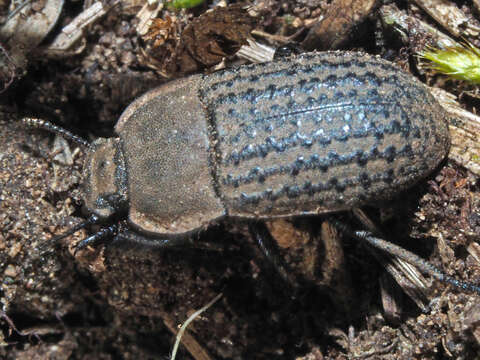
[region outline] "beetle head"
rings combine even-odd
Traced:
[[[121,145],[120,139],[116,138],[108,138],[110,139],[98,138],[89,148],[89,152],[85,161],[83,178],[84,198],[86,209],[100,218],[105,219],[120,213],[125,213],[128,209],[127,175],[126,173],[124,157]]]

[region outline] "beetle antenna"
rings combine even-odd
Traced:
[[[90,147],[90,143],[86,140],[77,135],[74,134],[69,131],[54,124],[48,121],[42,119],[34,118],[23,118],[22,121],[24,124],[30,127],[43,129],[53,133],[59,135],[80,145],[86,147]]]
[[[98,215],[92,214],[88,219],[80,223],[69,229],[64,233],[53,238],[52,241],[57,242],[62,239],[68,236],[73,234],[79,230],[80,230],[90,225],[97,224],[99,221]]]
[[[429,275],[442,282],[448,283],[458,288],[468,291],[480,294],[480,286],[471,283],[458,280],[444,273],[432,264],[415,254],[395,244],[373,236],[369,231],[353,231],[344,224],[338,221],[334,221],[333,224],[343,232],[357,239],[366,241],[371,245],[377,248],[402,259],[417,267],[422,272]]]

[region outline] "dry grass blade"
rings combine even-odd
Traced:
[[[173,348],[170,360],[175,360],[176,354],[177,353],[180,342],[185,331],[189,324],[202,313],[208,309],[209,308],[222,297],[223,293],[220,293],[206,305],[192,314],[185,322],[181,327],[176,337],[176,341]]]
[[[414,2],[433,18],[453,35],[457,37],[464,35],[473,36],[475,37],[479,35],[480,28],[477,24],[467,17],[464,12],[457,7],[452,1],[434,0],[415,0]]]
[[[253,40],[248,38],[247,41],[249,45],[242,45],[236,55],[239,57],[243,58],[255,63],[272,61],[275,53],[275,49],[266,45],[264,45]]]

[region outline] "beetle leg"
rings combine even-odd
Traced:
[[[53,237],[52,240],[55,243],[64,238],[71,235],[80,230],[85,228],[90,225],[98,223],[99,219],[96,215],[92,214],[87,220],[76,225],[70,228],[64,233],[60,235]]]
[[[285,283],[294,289],[294,298],[298,286],[297,282],[292,276],[290,271],[288,271],[288,266],[280,255],[279,250],[272,236],[266,226],[263,222],[249,222],[249,232],[256,242],[264,255]]]
[[[305,52],[299,45],[293,42],[289,42],[289,43],[283,45],[279,47],[275,50],[274,57],[275,60],[301,54]]]
[[[80,250],[81,250],[88,246],[95,247],[104,242],[111,237],[116,245],[129,245],[138,246],[144,248],[156,248],[160,249],[171,248],[185,249],[186,247],[191,248],[210,251],[222,251],[223,247],[213,244],[199,244],[193,241],[191,236],[167,238],[150,237],[133,231],[129,228],[125,221],[121,221],[106,227],[102,228],[96,233],[80,241],[75,247],[74,255]]]
[[[81,241],[75,246],[74,257],[78,251],[83,249],[91,244],[94,248],[95,247],[106,239],[116,234],[118,230],[119,224],[115,223],[107,227],[102,228],[96,233],[86,238]]]
[[[356,239],[363,240],[367,242],[371,245],[388,253],[397,256],[402,259],[417,267],[422,273],[427,274],[442,282],[448,283],[458,288],[480,294],[480,286],[471,283],[458,280],[444,273],[429,262],[399,246],[379,238],[375,237],[369,231],[353,231],[344,224],[334,219],[333,224],[343,232]]]
[[[133,231],[129,229],[126,225],[122,225],[117,232],[114,237],[114,243],[122,244],[138,245],[142,247],[161,248],[169,248],[180,247],[178,248],[187,247],[192,247],[193,243],[192,238],[188,236],[182,237],[165,238],[155,237],[150,237]]]

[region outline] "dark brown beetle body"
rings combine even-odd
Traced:
[[[449,143],[448,131],[444,112],[423,84],[390,63],[364,54],[340,52],[306,54],[273,62],[247,66],[206,75],[198,75],[168,83],[144,95],[128,107],[119,120],[115,128],[118,138],[97,140],[92,147],[85,165],[85,199],[88,210],[103,218],[111,216],[121,204],[128,212],[129,223],[142,232],[155,235],[178,235],[195,231],[224,216],[267,218],[323,213],[342,210],[392,197],[429,174],[447,154]]]

